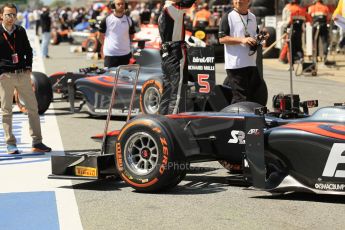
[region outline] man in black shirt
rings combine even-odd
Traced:
[[[161,14],[158,20],[158,24],[160,35],[162,42],[162,69],[164,74],[163,79],[163,93],[160,105],[159,112],[161,114],[174,114],[185,111],[185,102],[183,96],[182,88],[183,84],[187,82],[187,78],[186,51],[185,38],[184,17],[186,10],[194,4],[195,0],[175,0],[171,1],[166,1]]]
[[[16,145],[16,139],[12,132],[12,107],[14,90],[17,90],[24,102],[28,113],[30,129],[30,133],[33,140],[32,147],[34,152],[50,152],[52,149],[46,146],[42,143],[41,129],[37,103],[31,84],[31,79],[30,77],[32,65],[32,50],[25,30],[23,27],[15,25],[17,10],[15,4],[7,3],[0,8],[0,21],[2,20],[0,27],[0,45],[1,49],[0,56],[0,91],[2,118],[3,127],[7,146],[7,150],[9,154],[18,154],[19,152]]]

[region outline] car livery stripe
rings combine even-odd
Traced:
[[[186,114],[182,113],[180,114],[174,114],[166,115],[166,117],[173,119],[203,119],[207,118],[212,119],[216,119],[233,120],[244,120],[244,117],[234,117],[218,116],[214,116],[200,115]]]
[[[337,124],[332,124],[324,122],[304,122],[300,123],[293,123],[281,126],[281,128],[295,129],[312,133],[328,137],[335,138],[343,140],[345,140],[345,125]]]
[[[113,130],[115,131],[108,132],[107,135],[108,136],[118,136],[120,132],[120,130]],[[102,139],[104,135],[105,134],[99,134],[92,136],[91,139]]]
[[[48,77],[58,77],[66,74],[66,72],[57,72],[53,74]]]
[[[92,76],[85,79],[96,84],[100,84],[100,85],[113,87],[114,81],[114,77],[110,76]],[[132,85],[132,83],[127,82],[119,80],[118,79],[118,84],[121,85],[121,84],[126,85]]]

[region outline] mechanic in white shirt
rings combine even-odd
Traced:
[[[257,44],[255,37],[258,33],[258,29],[255,15],[248,11],[249,4],[249,0],[233,0],[234,9],[223,16],[219,30],[219,43],[224,44],[225,56],[225,68],[227,73],[227,77],[224,82],[225,85],[229,85],[232,89],[233,96],[231,104],[243,101],[248,101],[257,102],[255,96],[256,91],[263,80],[260,76],[256,64],[256,53],[253,52]],[[268,35],[264,37],[267,39]]]
[[[134,32],[135,34],[134,24],[130,17],[128,17],[125,13],[127,7],[127,3],[123,0],[115,0],[111,5],[111,7],[114,11],[114,13],[109,15],[101,22],[99,31],[104,35],[103,54],[104,52],[104,66],[109,68],[112,67],[116,67],[120,65],[128,65],[131,57],[130,41]]]

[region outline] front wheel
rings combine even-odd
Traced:
[[[176,147],[174,142],[169,133],[162,124],[162,118],[158,116],[153,119],[148,117],[135,119],[125,125],[119,134],[116,146],[116,162],[118,171],[122,179],[137,191],[146,192],[155,192],[172,188],[178,184],[185,173],[187,168],[185,162],[178,157],[180,154]]]
[[[140,94],[140,107],[143,114],[157,114],[158,112],[162,94],[163,89],[161,84],[158,82],[154,80],[149,80],[144,83]]]

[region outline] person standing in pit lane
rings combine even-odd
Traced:
[[[322,42],[323,52],[323,56],[324,64],[328,65],[327,58],[329,43],[329,25],[328,27],[330,20],[330,11],[328,7],[323,2],[323,0],[316,0],[313,5],[309,6],[308,10],[308,14],[310,15],[312,19],[313,29],[313,39],[316,35],[317,27],[319,30],[319,32],[316,43],[317,56],[319,56],[319,40],[320,38]]]
[[[233,0],[233,10],[223,15],[219,30],[219,43],[224,44],[225,58],[225,67],[227,74],[224,84],[228,85],[232,88],[233,96],[231,104],[244,101],[251,101],[263,104],[259,99],[255,97],[260,86],[264,80],[260,77],[256,63],[256,53],[252,54],[250,50],[257,46],[255,37],[257,37],[258,29],[255,15],[249,12],[249,0]],[[267,33],[263,39],[266,40],[269,36]]]
[[[50,56],[48,54],[49,47],[51,34],[51,22],[50,11],[48,7],[43,7],[42,9],[42,13],[40,17],[40,24],[42,28],[42,42],[41,46],[42,52],[42,57],[45,58],[50,58]]]
[[[282,19],[283,25],[281,26],[285,29],[283,30],[286,31],[288,26],[289,26],[290,20],[291,10],[290,12],[291,3],[289,2],[287,2],[283,9],[282,14]],[[288,39],[289,39],[287,33],[284,38],[284,43],[281,50],[279,57],[279,61],[283,62],[284,63],[288,63],[288,58],[289,46]]]
[[[209,26],[210,22],[211,13],[208,8],[208,4],[207,3],[203,3],[203,4],[199,6],[199,8],[200,10],[196,12],[193,22],[193,28],[200,27],[204,27]]]
[[[305,9],[301,6],[300,5],[301,0],[290,0],[291,5],[290,8],[290,13],[291,11],[289,25],[291,36],[291,55],[288,55],[288,58],[292,57],[292,63],[294,63],[298,61],[304,60],[304,52],[303,48],[302,37],[304,30],[304,28],[307,23],[311,23],[312,20],[310,16]]]
[[[15,25],[17,14],[17,9],[15,5],[11,3],[5,3],[0,9],[0,17],[2,21],[0,28],[0,45],[1,49],[0,56],[0,91],[2,120],[8,154],[18,154],[19,152],[16,145],[16,139],[12,132],[12,107],[14,90],[17,90],[24,102],[28,113],[30,132],[30,134],[33,140],[32,146],[32,150],[36,152],[50,152],[51,149],[42,143],[40,120],[38,113],[38,105],[31,84],[30,74],[31,74],[33,53],[25,30],[22,26]]]
[[[187,48],[184,40],[185,38],[184,17],[187,9],[191,7],[196,0],[173,0],[165,2],[162,12],[158,20],[159,31],[162,42],[162,68],[164,76],[163,77],[163,93],[159,109],[159,114],[177,114],[175,113],[186,111],[185,100],[186,100],[182,89],[184,84],[187,83],[187,76],[188,74],[186,62],[186,56]]]
[[[130,41],[133,36],[135,32],[134,24],[130,17],[125,14],[126,13],[127,3],[123,0],[116,0],[110,5],[114,12],[103,19],[100,25],[101,39],[99,40],[103,41],[103,36],[104,38],[103,50],[104,56],[104,66],[109,68],[112,67],[116,67],[120,65],[125,65],[129,64],[131,56]]]

